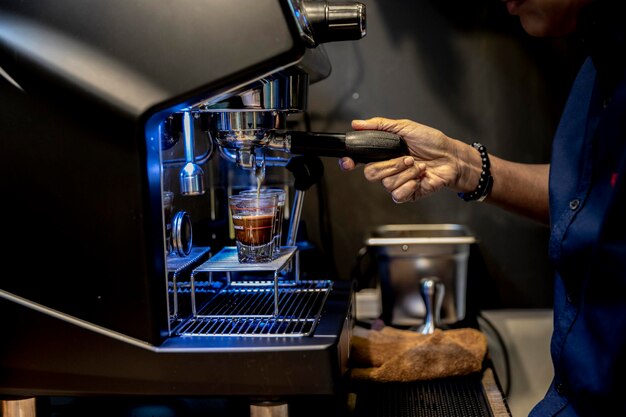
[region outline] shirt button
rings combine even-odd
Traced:
[[[562,383],[557,383],[555,387],[556,392],[560,395],[564,395],[566,392],[566,388],[564,384]]]
[[[573,297],[571,293],[567,293],[566,295],[566,299],[569,304],[573,303]]]
[[[579,207],[580,203],[581,202],[577,199],[576,199],[569,201],[569,206],[571,210],[575,210]]]

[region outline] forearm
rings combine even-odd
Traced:
[[[491,174],[493,178],[493,187],[485,201],[510,211],[524,216],[545,224],[549,224],[549,207],[548,188],[549,164],[524,164],[507,161],[490,154]],[[460,159],[466,163],[460,169],[461,174],[455,187],[458,191],[469,192],[475,188],[478,182],[482,168],[480,156],[476,150],[466,144],[462,144],[460,152],[466,156],[459,155]]]

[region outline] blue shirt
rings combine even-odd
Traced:
[[[545,397],[531,412],[530,416],[626,416],[626,151],[626,79],[613,84],[609,95],[603,87],[594,61],[590,58],[584,62],[573,86],[554,139],[550,171],[550,254],[555,270],[554,327],[551,343],[551,352],[554,368],[554,378]]]

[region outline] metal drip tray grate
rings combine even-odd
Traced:
[[[355,413],[355,417],[493,417],[491,410],[485,397],[480,378],[474,375],[470,376],[408,383],[373,383],[367,385],[358,391]]]
[[[273,281],[233,282],[217,294],[199,309],[198,313],[180,326],[176,333],[182,336],[300,336],[306,336],[312,333],[318,321],[324,304],[332,285],[332,281],[286,281],[279,283],[277,295]]]

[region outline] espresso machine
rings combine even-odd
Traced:
[[[318,156],[351,156],[360,161],[382,159],[406,152],[402,138],[377,132],[315,133],[288,130],[288,117],[306,110],[308,86],[329,76],[332,67],[323,47],[324,42],[358,40],[366,34],[365,6],[361,3],[292,0],[130,1],[41,0],[16,2],[0,1],[0,132],[5,244],[0,290],[0,307],[5,323],[0,352],[0,395],[6,415],[35,415],[30,399],[43,397],[160,396],[231,397],[250,399],[251,414],[283,415],[291,398],[335,396],[343,391],[353,320],[353,284],[330,279],[304,280],[299,274],[296,234],[304,187],[298,187],[293,198],[288,237],[277,261],[255,268],[252,280],[246,276],[247,269],[227,259],[229,222],[224,200],[240,178],[252,175],[261,182],[272,167],[296,173]]]

